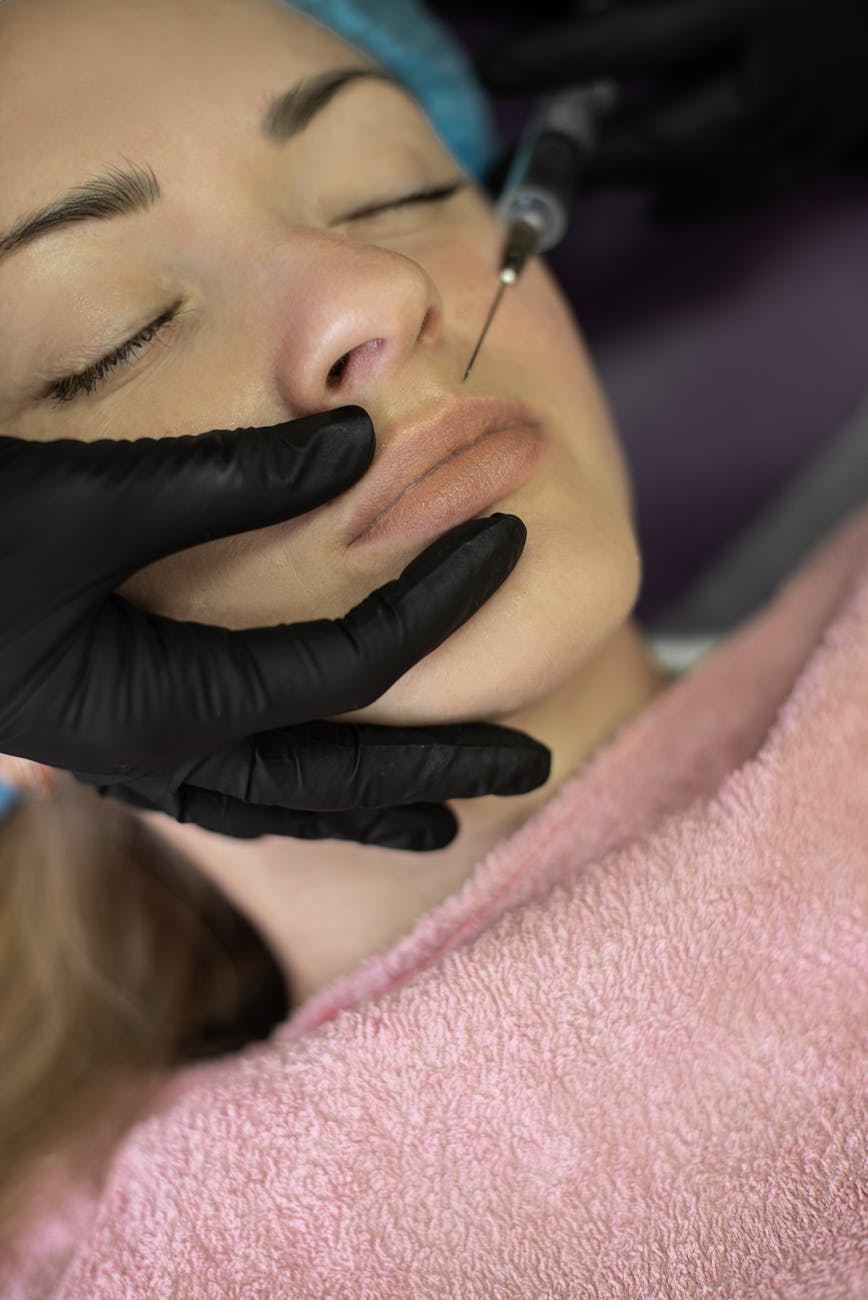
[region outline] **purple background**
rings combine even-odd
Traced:
[[[655,227],[646,218],[646,199],[636,192],[611,190],[584,196],[566,241],[548,257],[576,311],[612,405],[632,471],[645,572],[638,613],[649,618],[677,597],[824,442],[833,438],[868,388],[868,174],[853,171],[832,176],[802,193],[754,212],[678,229]],[[456,5],[432,6],[469,49],[477,50],[509,31],[507,21],[456,14]],[[530,106],[526,99],[499,99],[494,107],[503,141],[515,140]]]

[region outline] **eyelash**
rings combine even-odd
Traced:
[[[341,218],[342,222],[357,220],[390,210],[419,203],[445,201],[466,188],[470,182],[464,179],[458,179],[449,183],[420,190],[393,200],[355,209]]]
[[[127,363],[138,350],[149,342],[177,316],[182,304],[180,299],[135,335],[82,372],[64,377],[52,383],[46,395],[57,402],[68,402],[83,394],[91,394],[113,370]],[[358,220],[402,207],[429,202],[445,201],[467,187],[468,181],[461,179],[450,183],[414,192],[394,200],[356,209],[341,218],[342,222]]]
[[[128,362],[135,352],[149,342],[169,323],[177,316],[182,304],[179,300],[134,336],[116,348],[83,372],[64,377],[51,385],[46,395],[59,402],[70,402],[82,393],[91,394],[112,370]]]

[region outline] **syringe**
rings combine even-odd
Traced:
[[[530,257],[553,247],[565,236],[572,205],[579,187],[584,164],[596,144],[598,119],[613,105],[616,94],[614,84],[599,82],[560,93],[548,100],[524,132],[495,210],[507,224],[507,233],[498,274],[498,289],[463,377],[467,379],[506,287],[515,283]]]

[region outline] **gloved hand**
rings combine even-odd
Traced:
[[[437,539],[402,572],[340,619],[237,631],[146,615],[112,592],[134,572],[173,551],[303,514],[346,490],[370,466],[375,444],[369,418],[360,407],[349,407],[262,430],[243,429],[161,440],[32,443],[0,436],[0,751],[64,768],[113,797],[230,835],[346,839],[403,849],[440,849],[454,838],[457,820],[440,799],[527,792],[548,778],[550,755],[546,748],[517,730],[482,724],[402,729],[316,721],[367,705],[468,619],[504,581],[523,550],[527,531],[515,515],[468,521]]]
[[[493,90],[552,90],[584,80],[641,78],[635,101],[602,124],[598,151],[587,170],[587,184],[637,184],[657,188],[659,216],[681,218],[754,204],[803,184],[830,162],[843,158],[868,140],[868,3],[864,0],[615,0],[611,3],[566,6],[573,15],[520,36],[482,55],[479,69]]]

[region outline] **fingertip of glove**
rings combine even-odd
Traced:
[[[306,449],[315,442],[322,441],[342,440],[345,447],[348,440],[372,456],[375,448],[375,434],[369,414],[359,405],[348,405],[333,410],[318,412],[280,424],[277,430],[281,439],[295,450]]]
[[[418,804],[413,806],[397,807],[388,810],[381,822],[371,834],[370,843],[400,851],[427,853],[443,849],[453,842],[458,832],[459,826],[456,816],[444,804]]]
[[[537,788],[547,783],[551,774],[552,758],[551,751],[544,745],[534,742],[526,747],[522,754],[521,763],[516,767],[515,786],[514,793],[524,793]]]
[[[472,521],[487,526],[480,529],[480,535],[487,537],[491,546],[502,547],[505,538],[514,546],[523,549],[527,539],[527,529],[525,524],[519,516],[502,512],[496,512],[480,520]]]
[[[527,527],[519,516],[502,512],[496,512],[488,516],[477,519],[471,519],[447,536],[451,536],[461,543],[469,541],[474,551],[489,553],[492,559],[499,556],[508,556],[517,559],[523,549],[527,539]]]
[[[484,787],[478,790],[479,794],[509,797],[523,794],[545,785],[551,775],[551,753],[545,746],[530,743],[518,750],[506,749],[492,753]]]
[[[344,428],[353,432],[357,430],[367,436],[373,436],[373,425],[367,410],[358,404],[348,404],[323,414],[326,418],[326,422],[333,424],[338,423]]]
[[[423,581],[446,560],[454,559],[460,551],[472,560],[475,572],[484,573],[497,572],[502,580],[501,562],[505,559],[511,569],[524,547],[527,535],[526,527],[519,517],[498,512],[490,516],[468,520],[454,527],[436,539],[406,567],[401,577],[405,583],[412,584]],[[463,564],[455,573],[462,577],[467,571]],[[496,570],[492,571],[490,565],[496,565]]]

